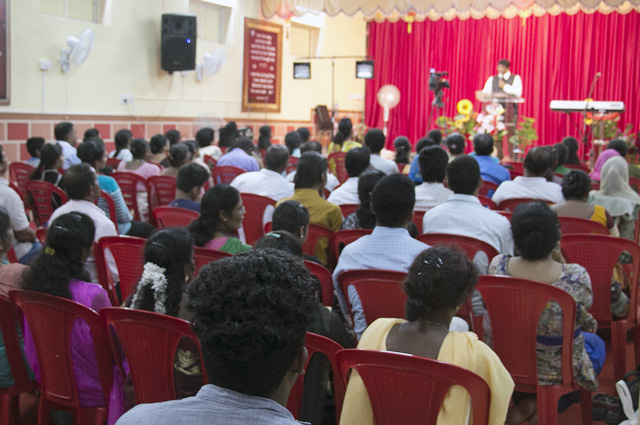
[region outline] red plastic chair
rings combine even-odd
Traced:
[[[118,226],[116,209],[114,201],[110,194],[100,189],[100,197],[96,201],[96,205],[101,197],[106,203],[109,213],[109,218],[114,224],[117,232],[118,230]]]
[[[233,180],[237,176],[246,172],[245,170],[237,167],[231,166],[216,166],[212,172],[212,177],[215,185],[222,184],[230,184]]]
[[[498,210],[498,208],[496,204],[491,199],[486,196],[480,195],[478,195],[478,198],[482,205],[492,210]]]
[[[110,175],[115,179],[119,186],[128,209],[133,212],[134,220],[143,221],[139,209],[137,195],[137,186],[140,182],[146,189],[146,193],[150,192],[149,186],[146,180],[139,175],[131,172],[115,172]],[[148,211],[152,211],[150,207]]]
[[[325,254],[325,259],[326,257],[331,264],[331,258],[329,250],[329,245],[331,237],[333,233],[331,230],[323,226],[313,223],[309,223],[307,238],[303,246],[303,250],[304,254],[318,257],[316,249],[319,239],[324,237],[327,241],[327,250]]]
[[[200,247],[194,247],[194,253],[193,257],[195,265],[194,276],[195,278],[203,266],[220,259],[233,256],[232,254],[222,251]]]
[[[565,291],[547,284],[505,276],[492,276],[486,275],[480,277],[480,281],[476,288],[481,294],[491,322],[493,337],[494,350],[515,381],[515,390],[530,393],[537,393],[537,410],[539,424],[552,425],[558,424],[558,414],[557,409],[558,399],[563,395],[580,389],[583,425],[592,421],[591,392],[581,389],[573,379],[572,353],[576,308],[575,300]],[[563,317],[572,319],[563,321],[563,333],[561,363],[561,374],[562,384],[554,385],[539,385],[537,375],[537,357],[536,350],[538,321],[548,302],[556,301],[562,309]]]
[[[19,190],[18,192],[23,200],[23,202],[26,198],[27,191],[26,190],[26,185],[29,180],[31,175],[35,169],[35,168],[28,164],[19,162],[14,162],[9,165],[9,180],[15,183]]]
[[[501,215],[508,219],[510,221],[513,214],[512,212],[505,211],[501,211],[500,210],[496,211]]]
[[[294,157],[290,156],[288,162],[286,169],[286,173],[288,174],[296,170],[298,161],[299,159],[298,157]]]
[[[487,180],[483,180],[483,185],[480,189],[478,194],[484,196],[489,197],[488,193],[491,191],[495,191],[498,187],[499,185],[493,182]]]
[[[598,182],[592,181],[591,184],[591,190],[600,190],[600,183]]]
[[[561,228],[562,235],[577,234],[591,234],[610,235],[609,231],[603,224],[587,219],[572,217],[563,217],[559,216],[558,218]]]
[[[25,186],[33,201],[34,218],[38,227],[44,227],[48,222],[54,210],[52,202],[53,196],[55,193],[60,199],[62,204],[67,202],[68,198],[65,192],[57,186],[44,181],[30,180]]]
[[[308,358],[305,367],[305,371],[313,355],[324,355],[329,361],[333,370],[334,384],[334,395],[335,405],[336,423],[339,423],[343,403],[345,394],[345,385],[336,363],[335,358],[336,354],[344,348],[329,338],[309,332],[307,332],[305,343],[308,353]],[[300,375],[292,389],[286,406],[296,419],[300,419],[300,411],[304,396],[304,383],[305,375]]]
[[[329,170],[334,174],[341,184],[345,182],[349,178],[348,174],[346,170],[345,162],[346,152],[334,152],[328,156]]]
[[[8,251],[6,254],[8,262],[11,263],[18,263],[19,261],[16,255],[14,247],[12,246]]]
[[[161,206],[163,207],[158,207],[153,210],[153,217],[158,226],[158,229],[163,229],[171,227],[185,227],[198,218],[200,214],[195,211],[177,207]]]
[[[217,162],[214,158],[209,155],[204,155],[203,160],[205,164],[209,167],[210,172],[216,167],[217,163]]]
[[[535,201],[540,201],[545,202],[549,205],[553,203],[543,200],[527,198],[513,198],[511,199],[504,200],[498,204],[498,209],[504,211],[513,212],[517,206],[523,203]]]
[[[509,170],[510,176],[512,181],[513,180],[519,176],[523,176],[523,172],[521,171],[513,170]]]
[[[341,208],[343,218],[347,217],[351,214],[355,212],[359,209],[360,205],[354,204],[342,204],[338,206]]]
[[[339,287],[347,302],[348,314],[353,318],[348,292],[348,286],[354,286],[360,299],[367,325],[379,318],[405,318],[405,305],[407,297],[403,290],[402,286],[407,274],[403,272],[373,269],[369,270],[350,270],[339,274],[338,279]]]
[[[401,424],[406,425],[414,425],[435,424],[443,401],[452,386],[457,385],[464,387],[470,395],[472,408],[473,425],[487,424],[489,416],[490,390],[486,382],[479,376],[469,370],[450,364],[427,358],[396,353],[354,349],[337,352],[335,361],[345,382],[350,369],[357,371],[367,391],[373,412],[374,422],[379,425]]]
[[[332,275],[330,271],[323,266],[319,264],[312,261],[304,260],[305,265],[312,275],[318,278],[321,284],[322,294],[322,299],[321,301],[324,306],[331,307],[333,306],[333,298],[334,289]]]
[[[123,355],[127,360],[137,403],[154,403],[177,399],[176,394],[174,374],[174,358],[179,344],[182,338],[190,338],[198,348],[200,355],[202,373],[206,376],[197,336],[193,333],[188,322],[184,320],[162,314],[139,310],[116,308],[105,308],[100,311],[100,316],[106,327],[111,344],[113,356],[118,359]],[[207,382],[205,377],[203,384]]]
[[[41,376],[41,391],[37,425],[45,425],[49,423],[50,409],[61,410],[74,415],[76,424],[101,424],[108,419],[108,404],[113,378],[113,360],[105,330],[97,313],[91,309],[73,301],[33,291],[11,291],[10,296],[18,311],[22,313],[28,324],[35,346],[38,358]],[[105,406],[81,407],[72,362],[71,331],[76,320],[84,321],[91,331],[99,376],[103,391]]]
[[[148,240],[142,238],[126,236],[110,236],[101,238],[97,244],[94,244],[93,251],[99,282],[108,293],[111,301],[112,305],[120,305],[127,297],[133,293],[142,274],[144,265],[144,246]],[[118,295],[116,286],[108,264],[106,254],[109,250],[115,261],[119,276],[120,298]]]
[[[635,364],[638,365],[640,364],[640,324],[639,326],[635,326],[632,330],[633,339],[635,356]]]
[[[640,194],[640,179],[633,177],[630,176],[629,179],[629,186],[638,193]]]
[[[28,193],[26,190],[26,188],[22,188],[10,181],[9,182],[9,187],[15,191],[20,197],[22,201],[25,206],[25,213],[28,215],[29,208],[27,206],[29,203]]]
[[[398,173],[402,174],[403,173],[405,168],[408,164],[404,163],[396,163],[398,169]]]
[[[110,167],[115,171],[118,167],[121,160],[117,158],[112,157],[107,159],[106,165]]]
[[[176,191],[176,178],[172,176],[165,176],[160,175],[156,176],[152,176],[147,179],[148,186],[150,191],[148,196],[149,202],[149,207],[150,211],[158,207],[168,205],[175,199]]]
[[[25,365],[25,359],[22,353],[16,326],[17,320],[11,301],[3,296],[0,296],[0,331],[4,341],[5,355],[8,361],[12,377],[14,381],[14,385],[10,387],[0,388],[0,425],[11,425],[20,423],[19,400],[20,393],[30,392],[38,390],[39,386],[37,382],[30,379],[28,371]]]
[[[276,202],[270,198],[253,194],[245,193],[241,193],[242,202],[246,210],[246,213],[243,222],[243,227],[247,244],[252,245],[265,234],[263,222],[264,213],[268,206],[275,207]]]
[[[226,146],[219,146],[220,149],[223,154],[227,153],[228,149],[228,147]]]
[[[562,236],[561,245],[567,263],[576,263],[585,267],[591,279],[593,294],[593,304],[589,311],[597,321],[599,329],[610,329],[615,381],[621,379],[626,371],[626,336],[628,330],[638,324],[637,288],[640,269],[640,245],[623,238],[601,235],[574,234]],[[614,267],[622,251],[628,251],[633,259],[633,263],[625,266],[630,282],[630,313],[623,319],[613,321],[611,309],[611,281]]]
[[[500,164],[506,167],[509,167],[514,170],[518,172],[523,173],[524,170],[522,162],[510,162],[506,161],[508,162],[503,162]]]
[[[36,237],[40,243],[44,246],[46,244],[47,232],[48,229],[46,228],[39,228],[37,229],[36,230]]]
[[[424,211],[414,211],[413,218],[413,222],[418,230],[419,234],[423,232],[423,219],[426,212]]]
[[[350,229],[346,230],[341,230],[337,232],[333,233],[330,239],[330,249],[332,253],[335,265],[337,264],[340,254],[345,246],[364,236],[372,233],[373,229]]]
[[[574,169],[579,169],[589,173],[589,169],[588,165],[583,163],[577,164],[572,164],[564,163],[566,164],[562,164],[567,168]]]

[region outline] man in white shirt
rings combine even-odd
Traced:
[[[446,169],[449,158],[446,152],[438,146],[427,146],[421,150],[418,157],[419,161],[420,172],[423,183],[415,187],[415,195],[416,199],[415,206],[415,211],[427,211],[434,207],[447,201],[454,193],[443,185],[446,174]]]
[[[340,186],[331,193],[327,200],[332,203],[338,205],[359,205],[358,188],[358,183],[360,174],[369,168],[371,155],[368,147],[361,147],[352,149],[348,151],[345,157],[345,166],[349,178]]]
[[[80,164],[81,160],[78,158],[75,146],[77,143],[77,133],[71,122],[61,122],[55,127],[54,134],[58,145],[61,147],[64,159],[63,167],[64,171],[73,165]]]
[[[445,182],[449,188],[453,190],[454,194],[447,202],[433,208],[426,213],[423,219],[423,233],[445,233],[470,237],[480,240],[489,244],[502,254],[513,254],[513,241],[509,220],[496,212],[482,206],[477,196],[483,182],[480,176],[480,169],[478,163],[473,157],[462,155],[453,160],[447,167],[447,176]],[[481,272],[485,274],[491,258],[483,258],[474,260]]]
[[[267,150],[265,154],[265,168],[260,171],[249,172],[238,175],[230,184],[240,192],[253,194],[270,198],[277,202],[282,199],[293,195],[294,191],[294,187],[293,183],[287,181],[283,174],[286,169],[289,157],[289,151],[284,145],[272,145]]]
[[[63,177],[63,183],[69,199],[69,201],[54,211],[50,218],[49,222],[53,222],[60,215],[72,212],[78,212],[88,215],[93,221],[96,229],[94,240],[97,243],[102,237],[109,236],[118,236],[118,233],[113,222],[106,216],[105,212],[94,203],[100,195],[100,188],[98,184],[96,172],[92,167],[85,163],[73,166],[66,171]],[[93,253],[87,259],[85,263],[85,269],[89,272],[92,282],[98,282],[98,278]],[[112,259],[108,262],[114,281],[118,281],[118,272],[114,261]]]
[[[211,156],[214,160],[218,161],[222,154],[221,149],[217,146],[212,144],[214,140],[214,129],[207,127],[202,128],[196,133],[195,138],[197,142],[200,147],[200,157],[195,159],[198,161],[204,163],[204,156],[206,155]]]
[[[371,151],[370,165],[373,168],[383,172],[387,175],[398,173],[398,167],[395,162],[381,157],[380,153],[384,147],[386,138],[382,130],[376,128],[372,128],[365,133],[364,143]]]
[[[511,73],[510,68],[510,61],[503,59],[498,62],[497,69],[497,75],[488,78],[482,91],[487,94],[498,93],[506,93],[514,96],[521,97],[523,92],[523,87],[521,77],[518,75]]]
[[[553,165],[553,156],[549,147],[536,147],[529,151],[523,163],[524,172],[524,176],[518,176],[512,181],[506,181],[501,184],[492,196],[492,200],[498,205],[505,200],[519,198],[525,198],[536,199],[555,203],[564,202],[561,186],[559,184],[547,181],[546,176]]]

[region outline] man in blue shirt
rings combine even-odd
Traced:
[[[246,137],[238,137],[233,143],[231,147],[232,150],[222,156],[216,166],[232,166],[243,169],[248,172],[259,171],[260,167],[257,161],[251,156],[251,152],[255,149],[255,147],[251,139]]]
[[[176,197],[168,206],[188,209],[200,213],[201,209],[202,188],[210,177],[205,168],[198,164],[193,162],[181,166],[178,173],[176,184]]]
[[[493,151],[494,143],[493,138],[491,135],[484,133],[479,133],[474,136],[473,140],[475,156],[474,157],[479,164],[481,176],[483,180],[492,182],[499,185],[504,181],[510,180],[510,173],[505,167],[495,162],[493,158],[490,156]]]

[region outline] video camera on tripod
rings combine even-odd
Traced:
[[[443,95],[443,88],[450,88],[450,84],[448,80],[444,77],[449,75],[447,71],[437,72],[435,68],[430,69],[429,85],[429,89],[434,92],[435,97],[432,103],[433,106],[440,108],[444,108]]]

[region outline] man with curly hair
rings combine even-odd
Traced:
[[[298,258],[270,248],[250,251],[211,263],[203,268],[188,290],[188,309],[193,313],[192,326],[200,341],[205,366],[210,384],[202,387],[196,396],[175,401],[137,406],[119,419],[117,425],[210,424],[299,424],[285,407],[291,389],[304,368],[308,355],[305,345],[306,329],[313,319],[319,307],[316,282]]]

